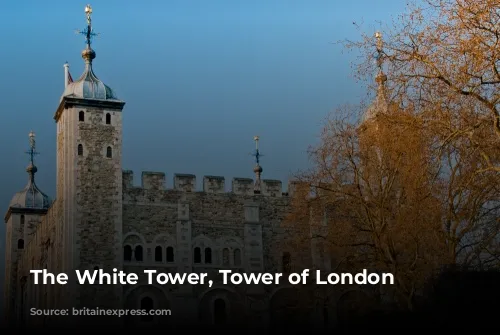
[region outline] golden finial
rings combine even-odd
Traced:
[[[87,4],[85,7],[85,12],[87,16],[87,21],[88,25],[91,25],[91,20],[92,8],[90,4]]]

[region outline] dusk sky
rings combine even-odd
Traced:
[[[323,119],[339,105],[358,102],[366,97],[366,89],[352,77],[351,63],[356,61],[356,54],[345,52],[337,42],[344,39],[360,39],[360,33],[352,22],[362,23],[362,31],[371,34],[405,10],[405,1],[266,0],[150,1],[101,0],[92,2],[94,31],[102,34],[92,43],[97,56],[94,62],[94,71],[126,104],[123,114],[123,168],[135,171],[135,185],[140,185],[140,171],[161,171],[167,173],[167,187],[172,187],[174,173],[196,174],[200,190],[203,175],[224,175],[228,188],[233,177],[253,178],[253,135],[261,136],[263,179],[282,179],[285,187],[291,173],[308,166],[307,147],[317,141]],[[32,130],[37,134],[37,184],[46,193],[55,199],[56,155],[56,125],[53,117],[64,88],[64,62],[69,61],[71,75],[76,80],[82,72],[84,64],[80,54],[85,45],[83,36],[75,34],[75,29],[85,29],[84,1],[31,1],[17,0],[3,3],[0,25],[2,36],[0,71],[1,112],[0,151],[1,162],[0,185],[0,207],[5,215],[12,196],[26,185],[28,176],[25,169],[28,164],[28,133]],[[0,229],[0,292],[3,292],[4,230]]]

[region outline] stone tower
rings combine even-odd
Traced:
[[[34,157],[37,153],[35,150],[35,134],[30,131],[30,150],[27,152],[30,156],[30,163],[26,170],[28,173],[28,182],[25,188],[21,191],[15,194],[10,203],[9,208],[5,216],[6,230],[5,263],[5,313],[7,320],[13,319],[15,311],[13,307],[16,299],[21,295],[18,289],[17,274],[19,259],[25,247],[29,242],[33,232],[36,228],[37,224],[42,220],[51,204],[51,199],[39,189],[35,182],[35,176],[37,169],[34,163]]]
[[[93,70],[93,62],[97,55],[91,47],[91,40],[94,35],[91,23],[92,8],[88,5],[85,9],[88,27],[82,32],[86,39],[86,47],[81,53],[86,66],[80,78],[74,82],[69,79],[54,117],[57,124],[57,204],[62,235],[62,248],[64,252],[61,266],[62,271],[70,275],[70,280],[63,295],[69,307],[85,306],[116,307],[121,305],[122,288],[118,285],[94,285],[82,286],[75,283],[75,270],[85,271],[102,269],[107,272],[112,272],[114,268],[121,269],[122,257],[122,112],[125,103],[117,98],[110,88],[97,78]],[[65,65],[66,78],[70,78],[67,65]]]

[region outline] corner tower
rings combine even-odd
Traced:
[[[86,47],[81,53],[86,67],[80,78],[74,81],[65,80],[66,86],[54,118],[57,124],[57,203],[62,233],[62,247],[64,251],[61,265],[64,272],[74,274],[76,270],[88,270],[103,269],[109,273],[115,268],[121,269],[122,255],[122,156],[122,111],[125,103],[117,98],[113,91],[96,76],[93,69],[93,62],[97,55],[91,47],[91,41],[94,35],[91,20],[92,8],[87,4],[85,11],[87,18],[87,27],[82,33],[85,37]],[[121,287],[116,285],[84,286],[73,284],[67,286],[68,305],[75,306],[119,306],[121,302]]]

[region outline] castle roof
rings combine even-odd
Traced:
[[[98,35],[93,32],[91,21],[92,8],[88,4],[85,8],[85,10],[87,17],[87,26],[85,30],[80,32],[85,35],[86,43],[86,48],[83,50],[81,55],[85,62],[85,70],[79,79],[75,81],[70,80],[67,84],[61,99],[64,97],[71,97],[83,99],[115,100],[119,100],[118,99],[112,89],[101,81],[95,74],[93,70],[92,61],[95,59],[96,55],[95,51],[91,47],[91,43],[92,37]]]
[[[35,209],[48,209],[50,206],[52,201],[46,194],[39,189],[35,182],[35,175],[37,171],[37,168],[34,164],[34,157],[37,153],[35,150],[35,134],[31,131],[29,135],[30,139],[30,150],[27,152],[30,156],[30,163],[26,170],[29,175],[29,179],[27,184],[25,188],[21,191],[16,193],[13,197],[10,203],[10,208]]]
[[[13,197],[10,203],[10,207],[16,208],[43,209],[48,209],[52,202],[49,196],[42,192],[36,184],[34,180],[34,171],[36,171],[36,167],[31,165],[26,169],[30,175],[29,181],[25,188],[21,191],[16,193]]]

